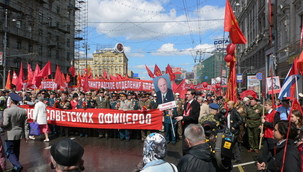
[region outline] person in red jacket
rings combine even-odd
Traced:
[[[264,125],[264,129],[263,136],[262,135],[260,136],[264,138],[262,153],[262,159],[267,158],[269,151],[269,150],[273,149],[276,142],[274,139],[274,126],[279,120],[279,112],[273,109],[272,102],[273,101],[269,100],[265,102],[265,106],[264,106],[267,113],[264,116],[263,115],[261,120],[263,125]]]

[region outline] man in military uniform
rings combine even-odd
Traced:
[[[110,101],[110,109],[116,109],[117,111],[118,107],[117,104],[119,103],[118,96],[116,93],[112,93]]]
[[[105,90],[101,88],[98,92],[98,97],[97,95],[95,99],[96,103],[96,108],[105,109],[110,109],[110,104],[109,100],[105,95]],[[99,134],[99,138],[104,138],[102,137],[108,138],[108,131],[105,129],[100,129],[98,130]]]
[[[203,127],[203,123],[207,121],[215,122],[217,126],[218,124],[219,126],[219,120],[218,122],[215,118],[216,113],[217,114],[220,107],[218,104],[214,103],[210,103],[209,106],[209,114],[205,115],[206,116],[201,117],[199,122]]]
[[[7,159],[12,163],[13,167],[13,171],[20,172],[23,168],[19,162],[20,146],[20,141],[22,137],[25,137],[25,126],[27,122],[27,113],[24,109],[17,106],[18,102],[22,100],[20,96],[15,93],[10,93],[10,97],[11,99],[10,103],[10,107],[4,110],[2,127],[7,131],[6,134],[7,137],[5,142],[6,146],[6,151]]]
[[[148,106],[150,105],[150,101],[148,95],[145,93],[143,93],[140,100],[139,101],[139,106],[142,111],[145,111],[151,108]],[[141,130],[141,140],[144,141],[147,135],[149,135],[151,133],[150,130]]]
[[[131,101],[132,100],[126,99],[126,93],[120,93],[120,97],[119,110],[125,110],[123,111],[131,110],[135,110],[133,109],[133,105]],[[129,141],[130,139],[130,135],[129,130],[125,129],[120,129],[119,132],[120,140],[124,140]]]
[[[262,106],[257,103],[257,99],[252,97],[249,97],[250,101],[250,105],[247,109],[247,115],[246,122],[248,134],[248,139],[250,148],[248,151],[248,152],[252,152],[254,151],[258,153],[258,147],[260,131],[259,126],[261,125],[261,121],[262,111],[263,110]]]
[[[1,91],[0,94],[0,124],[4,123],[3,122],[3,112],[6,107],[6,102],[5,91]],[[6,168],[5,157],[4,146],[2,138],[0,136],[0,171],[5,169]],[[2,130],[4,129],[0,128],[0,132],[4,131]]]

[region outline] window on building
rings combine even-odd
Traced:
[[[66,60],[69,61],[70,61],[70,52],[66,52]]]
[[[20,29],[21,27],[21,21],[17,20],[16,23],[16,28]]]
[[[38,52],[41,57],[43,54],[43,46],[41,45],[40,44]]]
[[[69,47],[70,47],[70,39],[68,37],[66,41],[66,46]]]
[[[30,43],[28,45],[28,52],[31,53],[33,52],[33,45],[34,44]]]
[[[59,15],[60,11],[60,6],[57,6],[56,9],[56,11]]]
[[[51,58],[52,54],[52,49],[50,48],[48,48],[48,58]]]
[[[52,18],[50,17],[47,18],[48,21],[47,21],[50,28],[52,25]]]
[[[42,12],[38,12],[38,20],[42,25],[43,21],[43,13]]]
[[[17,41],[17,48],[18,50],[22,49],[22,42],[19,38]]]
[[[61,58],[59,56],[59,50],[56,50],[56,59],[57,59]]]

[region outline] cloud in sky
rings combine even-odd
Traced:
[[[199,51],[204,53],[211,54],[211,52],[215,50],[215,48],[213,44],[200,44],[194,47],[195,48],[180,49],[175,48],[173,43],[165,43],[167,44],[163,44],[153,55],[162,56],[179,55],[190,55],[194,54]]]
[[[128,40],[133,40],[156,39],[170,36],[194,34],[202,34],[210,30],[223,28],[223,24],[222,20],[210,20],[213,19],[223,19],[224,13],[224,7],[220,7],[207,5],[188,13],[187,18],[182,8],[178,9],[174,8],[166,9],[164,5],[168,3],[168,0],[157,0],[153,1],[141,0],[133,0],[129,1],[121,0],[89,0],[89,22],[97,22],[89,25],[96,27],[96,31],[109,37],[124,37]],[[192,21],[195,20],[207,20],[209,21],[191,22],[172,22],[175,21]],[[169,22],[159,22],[157,21],[171,21]],[[122,23],[113,23],[115,22],[124,22]],[[103,22],[110,22],[108,23],[101,23]]]

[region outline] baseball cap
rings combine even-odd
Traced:
[[[84,153],[84,150],[82,146],[78,143],[68,138],[66,138],[56,143],[51,147],[50,152],[53,158],[56,162],[57,163],[64,166],[72,166],[77,164],[81,159]]]

